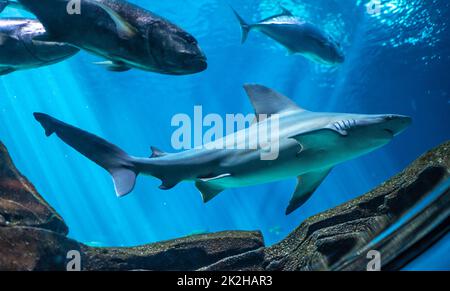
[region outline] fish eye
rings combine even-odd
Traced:
[[[191,35],[186,33],[184,33],[180,34],[181,37],[186,40],[189,44],[193,44],[193,45],[197,44],[197,40],[192,36]]]
[[[197,45],[197,42],[195,38],[189,35],[187,39],[188,42],[195,45],[196,43]]]

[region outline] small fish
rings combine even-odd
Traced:
[[[271,233],[276,235],[280,235],[283,230],[281,226],[275,226],[269,229],[270,234]]]
[[[248,24],[232,7],[232,9],[240,23],[242,31],[242,44],[246,41],[250,30],[258,30],[276,41],[286,48],[290,54],[300,54],[313,61],[319,63],[332,66],[344,63],[345,57],[340,44],[329,35],[312,24],[304,21],[295,16],[288,10],[282,7],[283,11],[282,13],[265,19],[255,24]]]
[[[4,18],[0,20],[0,75],[5,75],[20,70],[31,69],[49,65],[62,61],[76,54],[79,49],[64,43],[35,41],[34,38],[45,34],[46,32],[42,24],[38,21],[33,19],[17,18]]]
[[[193,74],[203,71],[207,68],[206,58],[194,37],[171,22],[147,10],[123,0],[79,0],[80,13],[68,13],[68,8],[72,0],[0,0],[0,11],[6,7],[23,8],[34,14],[43,24],[48,34],[40,36],[39,40],[63,42],[70,44],[106,59],[106,61],[97,63],[111,71],[120,72],[127,71],[133,68],[164,74],[177,75]]]

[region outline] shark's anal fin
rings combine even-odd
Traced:
[[[197,181],[195,184],[197,188],[201,193],[204,204],[205,203],[209,202],[211,200],[224,190],[224,189],[215,185],[213,185],[209,183],[201,181]]]
[[[297,178],[298,182],[294,193],[286,210],[286,215],[290,214],[306,202],[312,195],[326,177],[330,172],[332,168],[324,170],[307,173]]]
[[[162,184],[159,187],[159,189],[164,190],[169,190],[173,188],[181,182],[179,180],[161,179],[162,180]]]

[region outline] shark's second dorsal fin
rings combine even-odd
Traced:
[[[154,158],[166,156],[168,154],[163,151],[153,146],[151,147],[152,155],[151,154],[150,158]]]
[[[301,108],[297,105],[291,100],[287,97],[271,89],[261,85],[253,84],[247,84],[243,86],[249,97],[254,109],[257,116],[262,115],[267,115],[278,114],[283,112],[292,111],[301,112],[306,110]]]

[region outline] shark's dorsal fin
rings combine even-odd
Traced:
[[[291,100],[287,97],[271,89],[261,85],[253,84],[245,84],[244,88],[249,97],[255,111],[256,116],[263,115],[268,115],[277,114],[290,111],[302,112],[307,110],[301,108],[297,105]]]
[[[151,154],[150,158],[154,158],[166,156],[167,154],[167,153],[153,146],[151,147],[152,155]]]

